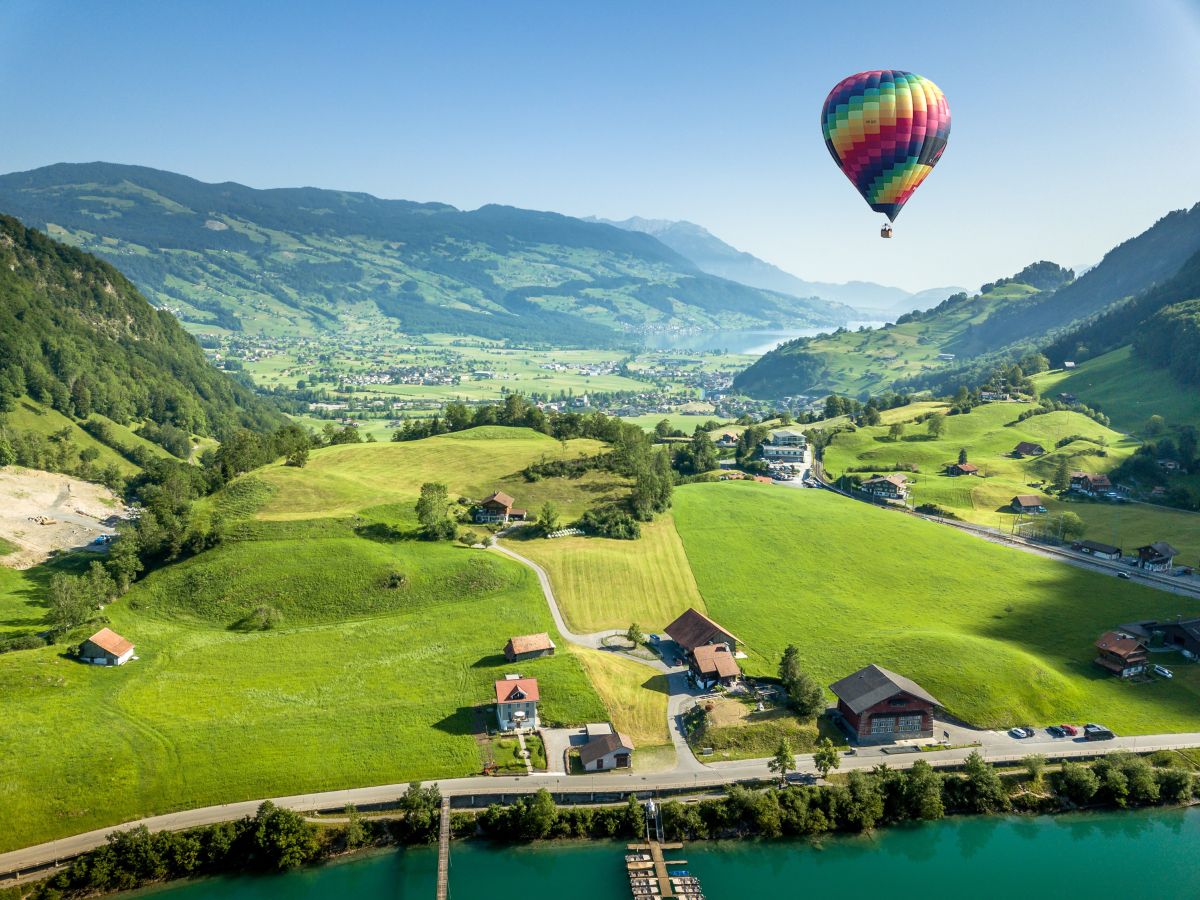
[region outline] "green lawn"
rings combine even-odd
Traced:
[[[949,528],[822,492],[790,490],[744,482],[686,485],[676,492],[675,519],[709,614],[747,644],[749,673],[772,674],[786,644],[796,643],[807,668],[825,685],[873,661],[914,678],[944,703],[950,713],[980,726],[999,727],[1025,722],[1102,721],[1123,733],[1200,730],[1200,666],[1180,667],[1174,680],[1141,685],[1121,683],[1094,667],[1092,642],[1104,630],[1131,619],[1173,616],[1190,608],[1190,601],[980,540]]]
[[[149,814],[246,798],[479,772],[482,763],[472,734],[477,704],[488,704],[494,680],[513,670],[500,652],[507,636],[548,630],[558,638],[533,572],[498,554],[395,537],[379,524],[398,526],[403,535],[411,523],[410,505],[380,502],[413,496],[427,472],[413,446],[364,445],[315,452],[310,467],[273,478],[271,470],[241,479],[204,505],[229,515],[231,539],[212,551],[153,573],[105,612],[115,630],[136,642],[138,659],[118,669],[91,668],[69,661],[57,646],[0,655],[0,694],[4,699],[0,744],[21,752],[0,754],[0,807],[6,815],[0,851]],[[542,680],[541,718],[550,725],[603,720],[609,714],[573,653],[522,663],[518,671]],[[6,621],[37,618],[35,575],[0,569],[0,612]],[[497,473],[521,462],[503,438],[489,455],[488,442],[459,437],[477,467],[452,469],[485,477],[488,457]],[[245,520],[264,504],[287,503],[289,494],[316,519]],[[546,480],[557,491],[592,495],[570,479]],[[338,478],[338,467],[320,465],[325,456],[346,460],[355,478]],[[259,607],[270,607],[275,628],[254,631]],[[526,449],[558,449],[558,442],[524,438]],[[359,454],[386,460],[374,469]],[[372,494],[371,477],[386,488]],[[440,454],[439,439],[427,443]]]
[[[1057,370],[1037,377],[1039,388],[1045,396],[1055,396],[1063,392],[1073,394],[1086,404],[1101,410],[1110,417],[1115,427],[1134,433],[1140,432],[1151,415],[1160,414],[1172,425],[1200,425],[1200,393],[1179,385],[1167,370],[1153,367],[1134,357],[1131,347],[1124,347],[1080,364],[1073,370]]]
[[[1071,469],[1099,473],[1111,471],[1134,450],[1139,442],[1080,414],[1064,411],[1035,416],[1016,423],[1017,416],[1030,405],[1019,403],[991,403],[975,408],[970,414],[946,417],[946,433],[938,440],[930,440],[924,424],[912,424],[912,418],[938,404],[923,403],[888,411],[884,424],[837,434],[824,453],[825,468],[834,478],[849,470],[877,466],[882,471],[897,463],[917,465],[919,472],[906,474],[912,483],[911,498],[915,504],[934,503],[968,521],[994,528],[1010,529],[1015,518],[1009,507],[1013,495],[1034,492],[1043,498],[1050,513],[1073,511],[1085,521],[1087,537],[1131,549],[1165,539],[1183,551],[1183,562],[1195,563],[1200,557],[1200,515],[1149,504],[1116,504],[1069,497],[1062,501],[1050,494],[1043,483],[1052,478],[1059,459],[1066,455]],[[959,448],[967,448],[970,461],[981,468],[981,476],[946,476],[945,465],[957,461]],[[1044,457],[1013,459],[1009,454],[1020,440],[1041,444],[1049,451]],[[888,424],[908,421],[906,437],[899,441],[888,440]],[[1056,450],[1058,440],[1076,435],[1105,442],[1103,446],[1087,440],[1076,440]],[[871,472],[858,472],[865,479]]]

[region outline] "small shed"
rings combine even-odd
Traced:
[[[971,475],[976,475],[980,472],[978,466],[968,462],[956,463],[947,467],[947,475],[953,477]]]
[[[631,768],[632,764],[633,743],[627,736],[618,732],[592,736],[580,749],[580,762],[586,771],[603,771],[612,769]]]
[[[528,635],[516,636],[509,639],[504,649],[504,654],[507,661],[512,662],[553,655],[557,647],[546,632]]]
[[[80,644],[79,657],[81,661],[94,665],[117,666],[124,664],[133,657],[135,648],[133,644],[125,638],[105,627]]]
[[[1036,495],[1018,495],[1013,497],[1010,506],[1014,512],[1026,514],[1046,513],[1046,509],[1040,496]]]

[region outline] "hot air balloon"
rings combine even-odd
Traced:
[[[890,238],[894,221],[909,198],[937,164],[947,144],[950,128],[950,111],[944,95],[933,82],[922,76],[898,70],[872,70],[849,76],[836,85],[826,99],[822,112],[822,129],[827,147],[838,165],[874,211],[885,214],[889,220],[881,230],[881,236]]]

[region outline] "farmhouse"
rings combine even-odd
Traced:
[[[906,477],[900,474],[891,474],[884,476],[875,475],[861,483],[861,489],[872,496],[887,500],[904,500],[908,494],[909,483]]]
[[[632,764],[633,743],[627,736],[608,728],[606,733],[593,733],[593,726],[588,726],[588,741],[580,748],[579,757],[583,768],[588,771],[601,771],[624,768],[631,768]]]
[[[948,476],[954,477],[968,475],[979,475],[979,468],[975,465],[968,462],[956,463],[948,466],[946,472]]]
[[[733,652],[727,644],[712,644],[697,647],[690,653],[690,667],[700,684],[709,687],[719,684],[726,687],[734,685],[742,674]]]
[[[1041,498],[1037,495],[1018,495],[1013,497],[1010,505],[1013,511],[1018,513],[1029,514],[1045,513],[1046,509]]]
[[[1045,448],[1040,444],[1024,441],[1016,445],[1013,451],[1013,455],[1018,457],[1035,456],[1043,456],[1046,452]]]
[[[79,651],[79,659],[84,662],[96,665],[117,666],[124,664],[132,658],[134,653],[134,645],[125,638],[105,627],[81,643]]]
[[[900,739],[933,737],[933,708],[943,705],[912,680],[873,664],[829,686],[838,699],[837,711],[851,735],[859,742],[870,743],[890,742]]]
[[[1095,557],[1112,560],[1119,560],[1122,556],[1122,550],[1118,547],[1091,540],[1082,540],[1072,544],[1072,549]]]
[[[738,435],[733,432],[724,432],[714,442],[716,447],[723,449],[731,449],[737,445]]]
[[[1094,643],[1099,653],[1094,662],[1099,666],[1123,678],[1133,677],[1146,669],[1147,653],[1145,644],[1134,635],[1121,631],[1109,631],[1102,636]]]
[[[495,683],[496,706],[499,729],[505,732],[523,728],[535,729],[539,727],[537,704],[540,698],[537,678],[522,678],[518,675],[509,675]]]
[[[515,499],[502,492],[497,491],[479,503],[474,516],[476,522],[481,524],[500,523],[506,523],[510,521],[523,521],[526,517],[526,510],[514,507]]]
[[[1112,490],[1112,485],[1108,476],[1101,474],[1094,475],[1089,473],[1079,472],[1073,472],[1070,479],[1070,490],[1090,496],[1095,496]]]
[[[1180,552],[1166,541],[1160,541],[1137,549],[1138,561],[1138,567],[1153,571],[1167,571],[1172,568],[1174,559]]]
[[[530,634],[510,638],[504,649],[504,654],[507,661],[512,662],[553,655],[555,651],[556,646],[546,633]]]
[[[689,653],[700,647],[708,645],[723,644],[736,651],[738,639],[716,623],[696,610],[690,608],[666,627],[665,631],[682,649]]]

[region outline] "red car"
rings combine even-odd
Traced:
[[[1073,737],[1078,735],[1078,728],[1075,726],[1067,724],[1061,724],[1059,727],[1068,735]]]

